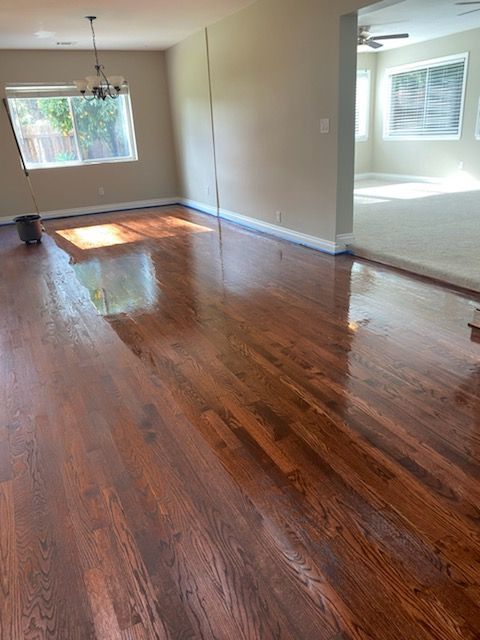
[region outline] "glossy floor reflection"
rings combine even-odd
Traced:
[[[480,481],[479,344],[471,342],[467,324],[478,299],[346,256],[334,258],[230,225],[180,207],[48,221],[49,236],[38,248],[19,245],[13,228],[0,229],[0,256],[5,267],[2,281],[0,400],[7,418],[0,426],[0,579],[0,638],[97,638],[359,640],[472,640],[480,637]],[[119,243],[99,241],[95,227],[128,230]]]
[[[75,273],[79,283],[88,290],[93,304],[102,315],[113,316],[123,313],[129,313],[142,312],[154,309],[158,302],[159,288],[152,259],[148,252],[136,252],[121,256],[106,257],[103,259],[95,258],[74,264]]]

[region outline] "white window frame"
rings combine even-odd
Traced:
[[[42,164],[38,163],[32,164],[25,161],[26,167],[28,171],[44,170],[54,170],[67,168],[106,164],[112,164],[132,162],[138,161],[138,155],[136,139],[135,126],[130,94],[128,90],[121,94],[126,96],[125,104],[128,121],[131,151],[131,155],[127,157],[116,157],[85,160],[64,161],[60,163],[48,163]],[[38,93],[38,98],[42,98],[42,89],[54,90],[55,88],[64,89],[71,89],[70,85],[57,84],[59,85],[7,85],[5,89],[7,93],[7,100],[9,104],[13,100],[22,98],[21,91],[16,95],[9,93],[10,89],[16,90],[21,87],[28,89],[31,87],[31,93],[34,95],[37,89]],[[76,136],[76,125],[72,115],[72,122],[75,135],[75,144],[78,144]],[[16,124],[15,117],[13,120],[15,135],[20,139]],[[70,96],[59,91],[59,96],[51,96],[61,98]],[[29,93],[29,98],[34,96]]]
[[[456,54],[428,60],[425,60],[389,68],[385,70],[386,77],[385,79],[383,101],[384,106],[383,135],[384,140],[400,142],[407,141],[423,141],[460,140],[462,137],[468,72],[469,52]],[[464,72],[458,134],[421,135],[417,134],[409,135],[397,135],[389,133],[389,128],[391,109],[392,77],[399,73],[441,66],[456,61],[465,61]]]
[[[475,136],[476,140],[480,140],[480,98],[479,100],[476,123]]]
[[[367,142],[369,138],[370,129],[371,107],[371,71],[368,69],[357,69],[357,84],[358,82],[358,76],[360,73],[365,74],[367,80],[367,84],[368,88],[367,95],[366,108],[365,133],[361,134],[355,134],[355,138],[356,142]],[[357,95],[356,99],[359,97]],[[357,105],[356,108],[357,111]]]

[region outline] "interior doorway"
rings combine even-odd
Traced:
[[[450,0],[406,0],[400,3],[375,5],[360,12],[355,131],[356,144],[355,163],[354,252],[358,255],[475,290],[480,290],[480,274],[477,265],[477,253],[480,240],[480,78],[475,71],[480,63],[480,0],[466,6]]]

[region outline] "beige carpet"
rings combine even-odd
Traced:
[[[354,251],[356,255],[445,281],[452,284],[480,291],[480,187],[471,183],[453,183],[441,185],[429,183],[363,181],[357,183],[355,194]]]

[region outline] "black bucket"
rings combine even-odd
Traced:
[[[28,215],[15,218],[16,227],[21,241],[28,243],[35,242],[40,243],[42,238],[42,228],[41,217],[38,215]]]

